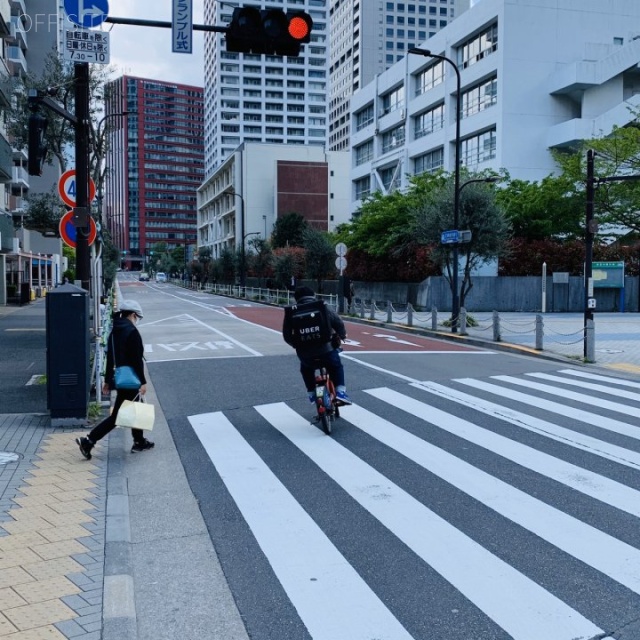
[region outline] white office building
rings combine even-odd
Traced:
[[[569,147],[577,141],[604,135],[615,125],[623,126],[633,119],[632,109],[640,108],[640,1],[628,0],[481,0],[420,46],[455,62],[460,72],[461,111],[460,116],[461,164],[473,170],[506,168],[515,179],[539,180],[557,169],[549,149]],[[407,187],[409,175],[444,168],[451,172],[455,169],[457,81],[452,64],[412,53],[376,78],[352,97],[352,192],[351,211],[356,211],[368,193]]]
[[[323,146],[313,145],[306,146],[257,143],[243,143],[229,155],[223,163],[198,191],[198,247],[211,247],[213,259],[217,259],[225,249],[233,251],[244,239],[245,247],[251,235],[268,239],[278,218],[290,213],[302,215],[310,226],[323,231],[333,231],[338,225],[349,221],[349,178],[350,152],[326,152]]]
[[[205,180],[215,171],[242,142],[258,142],[278,144],[317,145],[324,146],[326,141],[328,109],[328,57],[327,0],[255,0],[250,6],[301,10],[308,12],[313,21],[311,42],[303,45],[300,57],[287,57],[227,52],[223,34],[209,32],[205,37]],[[234,7],[245,5],[241,2],[230,1],[205,0],[204,16],[206,24],[225,25],[230,23]]]
[[[409,49],[431,37],[469,7],[469,0],[417,0],[397,2],[382,0],[330,0],[330,65],[329,69],[330,101],[328,144],[331,150],[348,150],[350,141],[350,99],[353,93],[372,81],[374,77],[405,57]]]

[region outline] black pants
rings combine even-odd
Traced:
[[[345,385],[345,378],[343,365],[342,365],[338,350],[335,349],[327,353],[318,356],[310,357],[305,357],[299,356],[300,364],[300,369],[307,391],[310,392],[315,389],[315,371],[320,367],[324,366],[327,370],[331,379],[336,387]]]
[[[115,423],[119,409],[122,404],[125,400],[134,400],[138,394],[138,389],[126,390],[122,389],[117,391],[115,403],[111,414],[98,424],[92,430],[88,435],[89,439],[94,443],[100,440],[115,428]],[[144,438],[143,430],[137,429],[131,429],[134,442],[142,442]]]

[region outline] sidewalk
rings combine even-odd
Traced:
[[[11,388],[11,403],[4,394],[0,400],[0,638],[14,640],[174,640],[178,638],[216,638],[227,640],[248,640],[184,470],[151,382],[148,386],[148,398],[156,407],[155,450],[130,455],[131,438],[127,430],[116,429],[95,448],[90,462],[81,457],[73,439],[87,429],[52,429],[46,409],[46,387],[25,386],[32,375],[46,373],[45,307],[44,300],[21,308],[0,308],[0,385]],[[27,359],[6,361],[4,346],[10,342],[18,352],[22,342],[29,351]],[[33,413],[8,413],[21,398],[32,407],[35,393],[40,403]],[[14,381],[22,376],[20,388]]]
[[[80,457],[73,438],[86,429],[51,429],[46,407],[46,386],[26,384],[32,377],[46,374],[45,299],[23,307],[0,307],[0,464],[0,637],[12,640],[157,640],[194,639],[247,640],[247,635],[224,578],[198,506],[192,494],[160,404],[149,382],[148,399],[156,405],[155,450],[130,455],[130,435],[118,428],[94,449],[91,462]],[[633,373],[640,372],[640,314],[605,314],[596,316],[596,352],[599,365]],[[504,314],[504,330],[500,344],[487,340],[486,319],[479,313],[480,326],[466,338],[439,331],[438,336],[524,353],[536,353],[517,330],[532,323],[536,314]],[[582,317],[577,314],[545,315],[545,350],[540,356],[561,357],[561,342],[550,338],[581,330]]]

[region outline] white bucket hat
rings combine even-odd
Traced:
[[[143,318],[143,312],[141,306],[137,301],[128,299],[129,300],[122,300],[119,305],[120,312],[128,312],[126,311],[134,312],[138,317]]]

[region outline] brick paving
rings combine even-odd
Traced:
[[[0,452],[19,454],[17,461],[0,455],[0,638],[11,640],[97,640],[101,637],[102,621],[107,461],[106,457],[94,457],[90,462],[81,458],[74,443],[75,434],[86,431],[51,428],[49,416],[42,414],[0,414]]]

